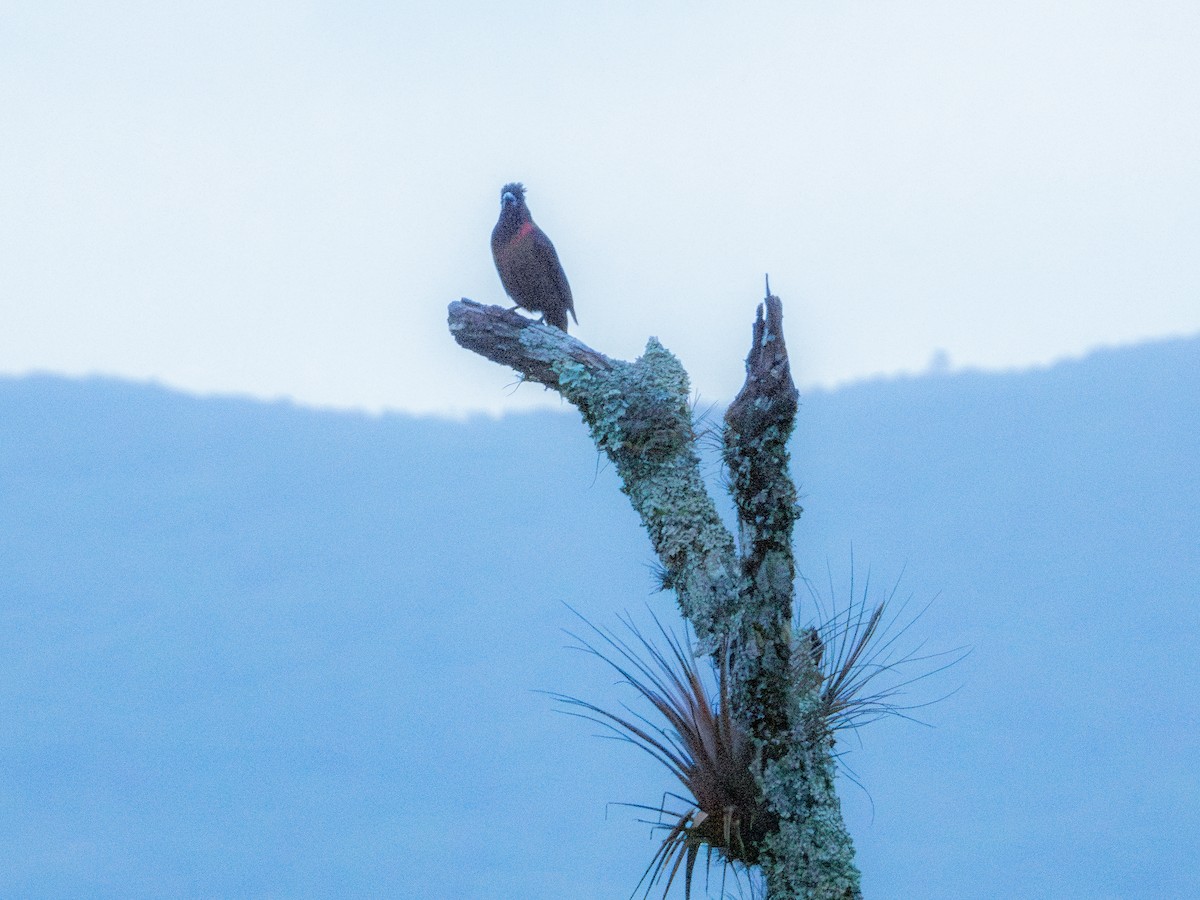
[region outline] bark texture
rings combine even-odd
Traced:
[[[764,842],[760,859],[770,900],[855,900],[862,897],[851,839],[845,829],[835,788],[831,733],[821,711],[821,675],[806,635],[794,636],[791,618],[794,574],[791,531],[799,514],[786,445],[794,425],[798,402],[782,331],[782,303],[771,295],[758,308],[744,386],[726,414],[723,451],[739,520],[737,543],[720,519],[702,480],[691,411],[689,378],[678,360],[652,337],[642,356],[632,362],[610,359],[563,332],[503,309],[463,300],[449,305],[450,332],[461,345],[559,392],[579,409],[598,448],[610,458],[665,570],[667,579],[705,652],[714,653],[729,642],[733,713],[757,743],[756,778],[780,825]]]

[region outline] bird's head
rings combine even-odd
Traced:
[[[502,212],[512,208],[519,208],[525,205],[525,186],[521,183],[516,182],[505,184],[501,190]]]
[[[501,208],[498,226],[504,234],[509,234],[525,223],[532,220],[528,208],[525,203],[525,189],[523,184],[514,182],[504,185],[501,191]]]

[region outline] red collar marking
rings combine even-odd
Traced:
[[[516,233],[511,236],[504,246],[510,248],[521,242],[535,230],[534,224],[530,221],[520,225]]]

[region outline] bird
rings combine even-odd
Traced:
[[[525,186],[520,183],[507,183],[501,190],[501,211],[491,236],[492,255],[502,284],[509,297],[520,307],[535,313],[541,313],[543,322],[567,332],[568,328],[567,312],[577,323],[571,290],[554,246],[546,235],[533,221],[525,200]]]

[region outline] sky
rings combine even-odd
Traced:
[[[580,339],[607,354],[632,359],[654,334],[687,366],[701,399],[724,402],[737,392],[764,273],[783,300],[795,375],[803,387],[944,366],[1001,369],[1039,365],[1101,346],[1200,332],[1200,5],[1185,2],[658,2],[336,2],[0,2],[0,372],[96,373],[156,381],[192,391],[291,398],[303,404],[449,415],[560,406],[558,398],[456,347],[446,329],[446,304],[460,297],[507,305],[488,250],[502,183],[523,180],[534,217],[555,242],[574,291]]]

